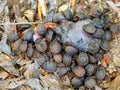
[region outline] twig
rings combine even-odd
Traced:
[[[43,23],[43,22],[38,21],[36,22],[25,22],[13,23],[14,22],[10,23],[0,23],[0,27],[2,25],[13,25],[26,24],[30,24],[30,25],[34,24]]]

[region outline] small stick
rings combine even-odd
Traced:
[[[13,23],[14,22],[10,23],[0,23],[0,27],[2,25],[13,25],[26,24],[30,24],[30,25],[34,24],[43,23],[43,22],[38,21],[36,22],[25,22]]]

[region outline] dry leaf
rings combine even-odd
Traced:
[[[20,75],[19,74],[18,70],[13,66],[7,66],[5,67],[1,67],[3,68],[8,72],[16,76]]]
[[[120,90],[120,75],[116,77],[111,83],[108,89],[109,90]]]
[[[58,12],[64,11],[68,9],[69,5],[70,4],[62,4],[64,5],[60,6]]]
[[[4,61],[11,61],[11,57],[8,56],[8,55],[1,53],[0,54],[0,63]]]
[[[118,0],[114,0],[114,3],[118,3],[119,1]]]
[[[95,90],[104,90],[98,86],[95,86]]]
[[[4,8],[7,3],[7,0],[1,0],[0,3],[0,18],[2,16],[4,12]]]
[[[0,90],[7,90],[8,87],[11,82],[19,81],[21,79],[19,78],[15,78],[13,79],[1,80],[0,81]]]
[[[28,86],[26,86],[26,90],[34,90]]]
[[[10,82],[8,86],[7,85],[7,89],[14,89],[18,87],[19,86],[20,86],[26,82],[26,80],[15,80],[17,81]]]
[[[15,62],[21,66],[28,64],[29,64],[33,61],[28,60],[20,59]]]
[[[24,20],[21,16],[19,6],[18,4],[14,4],[13,7],[13,11],[15,14],[15,21],[18,22],[26,22],[26,20]]]
[[[14,75],[18,76],[18,72],[13,65],[12,60],[11,58],[6,55],[1,53],[0,56],[0,66],[8,72]]]
[[[2,34],[2,40],[0,42],[0,50],[5,53],[9,55],[10,53],[11,55],[11,49],[9,45],[8,46],[7,41],[8,35],[7,35],[11,30],[10,25],[7,25],[7,23],[9,23],[10,22],[7,16],[5,22],[6,20],[6,24],[4,25],[5,32],[3,33]]]
[[[4,71],[0,71],[0,77],[3,81],[6,77],[8,77],[9,74],[8,73]]]
[[[120,17],[120,8],[119,8],[118,8],[117,4],[115,4],[111,1],[106,1],[109,6],[115,11],[118,13],[118,17]],[[120,7],[120,4],[119,6]]]
[[[120,58],[116,55],[114,53],[113,57],[113,61],[114,65],[119,67],[120,65]]]
[[[31,10],[27,10],[24,12],[24,16],[27,17],[28,20],[32,22],[34,21],[34,12]]]
[[[71,0],[71,6],[74,7],[76,2],[76,0]]]
[[[42,86],[41,87],[40,83],[38,79],[28,79],[26,83],[26,85],[27,85],[32,88],[32,90],[35,90],[33,89],[37,90],[44,90]]]
[[[107,64],[105,60],[103,59],[102,58],[101,63],[103,67],[107,67]]]
[[[26,69],[27,69],[24,73],[24,75],[28,80],[31,76],[32,78],[32,71],[35,71],[33,70],[38,69],[39,65],[38,66],[37,62],[36,62],[26,65]]]
[[[51,78],[54,76],[49,75],[41,76],[40,74],[40,77],[44,86],[47,90],[63,90],[60,86],[59,82],[57,82],[59,81],[54,78]]]
[[[62,82],[61,83],[66,86],[71,86],[70,80],[68,76],[69,75],[65,75],[61,78],[62,80]]]
[[[48,28],[54,28],[58,26],[58,24],[57,23],[47,22],[49,23],[45,23],[45,27]]]
[[[2,61],[4,62],[0,62],[0,66],[2,67],[6,67],[7,66],[8,67],[12,65],[13,65],[11,61]]]
[[[46,74],[47,76],[48,72],[41,68],[40,69],[41,75],[45,76]]]
[[[5,53],[9,55],[11,54],[11,50],[8,44],[4,43],[1,43],[0,41],[0,49]]]
[[[108,64],[110,64],[110,60],[109,56],[105,55],[104,55],[101,61],[101,63],[103,67],[107,67]]]

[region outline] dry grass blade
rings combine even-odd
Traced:
[[[38,0],[39,5],[41,9],[43,16],[46,16],[47,12],[47,8],[45,0]]]
[[[71,6],[74,7],[76,2],[76,0],[70,0],[71,2]]]
[[[40,21],[42,21],[42,12],[39,2],[38,4],[38,13]]]

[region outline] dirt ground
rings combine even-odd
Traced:
[[[86,10],[87,5],[92,7],[92,8],[96,7],[100,9],[102,11],[103,7],[109,7],[112,13],[109,14],[112,24],[118,25],[118,29],[116,30],[120,30],[120,1],[118,0],[0,0],[0,90],[120,90],[120,33],[113,30],[112,35],[112,39],[109,43],[110,46],[110,50],[105,53],[100,61],[98,61],[97,65],[102,65],[105,69],[105,76],[104,80],[99,80],[98,82],[95,78],[96,83],[98,84],[94,84],[94,89],[90,89],[86,88],[87,87],[83,85],[78,88],[73,88],[70,80],[67,74],[62,77],[63,81],[62,83],[61,78],[57,75],[57,72],[54,72],[54,66],[53,68],[53,72],[49,72],[40,67],[39,62],[40,64],[45,60],[42,58],[43,61],[38,62],[33,59],[40,55],[38,51],[35,52],[35,54],[31,54],[32,50],[28,52],[25,50],[27,47],[25,43],[23,43],[19,51],[18,49],[19,45],[15,43],[20,43],[19,39],[26,39],[26,41],[28,40],[30,36],[28,35],[27,39],[23,37],[32,32],[34,45],[32,47],[38,47],[36,46],[35,45],[35,40],[39,39],[44,41],[45,37],[45,35],[41,36],[43,35],[38,34],[37,30],[38,28],[38,24],[42,23],[47,30],[57,28],[55,27],[59,26],[59,21],[61,21],[61,18],[64,19],[71,17],[69,15],[65,18],[61,16],[58,13],[59,18],[53,20],[57,22],[52,22],[52,17],[54,12],[62,12],[62,14],[65,10],[70,9],[73,15],[76,15],[73,13],[75,9],[76,11],[83,10],[84,13],[85,11],[86,19],[88,13],[93,15],[94,18],[98,17],[94,15],[96,8],[91,10],[94,10],[92,11],[87,8]],[[42,48],[38,50],[44,50],[46,48],[44,44]],[[93,1],[95,2],[99,2],[97,6],[94,5]],[[99,6],[99,5],[102,1],[103,5],[104,6]],[[82,12],[81,18],[85,18]],[[73,19],[74,23],[78,17]],[[64,66],[63,64],[59,64],[58,66]],[[34,48],[34,51],[37,50],[36,48]],[[117,18],[115,13],[113,12],[117,13]],[[67,27],[68,23],[67,23],[65,28]],[[44,30],[40,32],[44,33]],[[50,66],[50,70],[52,71],[51,68]],[[81,28],[83,27],[81,24]],[[62,16],[65,16],[65,12],[64,15]],[[88,37],[89,39],[89,34]],[[49,66],[48,69],[49,71]],[[71,76],[72,78],[72,73]]]

